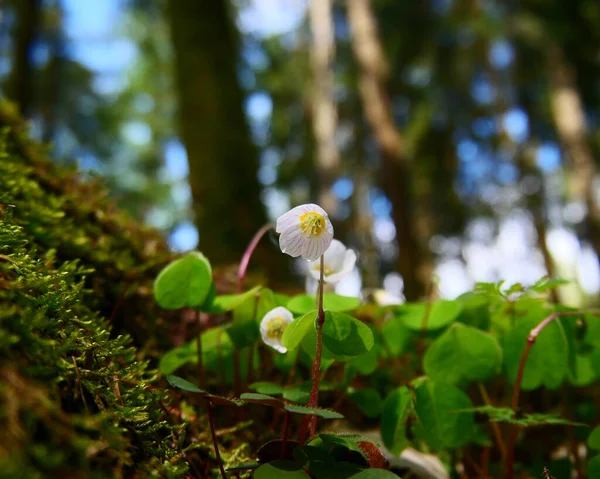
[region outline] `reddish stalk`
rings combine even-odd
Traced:
[[[220,471],[222,479],[228,479],[224,469],[219,450],[218,446],[216,433],[214,423],[212,407],[213,407],[211,401],[207,397],[207,410],[212,439],[215,452],[215,454]]]
[[[519,362],[515,384],[512,397],[511,408],[514,414],[518,411],[519,400],[524,371],[529,354],[539,335],[547,325],[559,317],[564,316],[578,316],[583,313],[571,311],[569,312],[560,312],[554,313],[547,317],[534,328],[530,332],[527,338],[525,347]],[[509,429],[507,454],[506,463],[507,479],[514,479],[514,450],[516,438],[520,428],[516,426]]]
[[[201,314],[199,310],[195,310],[196,318],[200,329],[198,333],[197,340],[197,364],[199,385],[201,389],[205,389],[205,375],[203,363],[202,350],[202,338],[201,340],[202,333]]]
[[[322,255],[320,259],[320,272],[318,298],[318,316],[317,327],[316,350],[315,359],[313,365],[313,383],[308,403],[308,407],[318,407],[318,397],[321,372],[321,361],[323,341],[323,328],[325,317],[323,306],[324,274],[324,255]],[[314,436],[316,431],[316,426],[317,420],[316,416],[312,416],[312,421],[309,435]]]
[[[237,278],[237,293],[239,294],[243,292],[243,285],[250,260],[255,250],[263,236],[274,226],[270,224],[266,224],[259,229],[250,242],[243,255],[238,269]],[[233,354],[234,376],[234,394],[238,397],[241,393],[240,364],[240,354],[238,349],[234,347]]]
[[[243,255],[238,269],[237,278],[238,279],[237,286],[237,292],[240,293],[243,291],[243,284],[247,271],[248,266],[251,258],[258,244],[262,238],[267,232],[273,228],[273,224],[266,224],[258,230],[252,239],[245,251]]]

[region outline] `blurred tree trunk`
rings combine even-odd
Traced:
[[[335,213],[337,202],[331,188],[339,168],[339,157],[336,142],[337,111],[333,96],[333,73],[332,66],[335,56],[335,40],[331,0],[310,1],[309,12],[311,29],[313,41],[311,51],[311,60],[313,73],[312,98],[312,123],[316,146],[316,166],[318,178],[319,204],[331,214]]]
[[[7,96],[18,104],[22,113],[26,115],[31,114],[32,99],[34,95],[34,86],[32,66],[32,55],[37,33],[40,29],[42,17],[41,10],[41,0],[13,0],[16,16],[16,30],[14,36],[14,54],[12,71],[7,86]]]
[[[600,211],[595,197],[594,182],[597,171],[588,137],[588,129],[582,104],[582,100],[575,81],[576,72],[567,62],[560,46],[552,42],[547,48],[548,73],[550,77],[550,90],[552,113],[556,130],[567,157],[570,167],[569,176],[569,191],[571,199],[583,202],[587,207],[586,224],[587,234],[596,253],[600,259]]]
[[[253,235],[267,220],[260,198],[260,186],[257,179],[258,157],[251,140],[243,109],[244,95],[237,81],[238,49],[238,35],[227,0],[200,1],[196,0],[169,0],[168,7],[172,39],[175,51],[175,72],[179,106],[180,134],[187,151],[195,221],[199,231],[199,247],[216,265],[237,262]]]
[[[404,293],[407,300],[416,300],[425,294],[427,284],[431,278],[431,270],[424,258],[424,253],[417,240],[417,233],[411,194],[412,170],[401,136],[394,124],[386,87],[388,68],[377,32],[376,21],[372,12],[370,0],[349,0],[347,4],[349,20],[352,32],[352,44],[355,56],[360,69],[359,80],[359,91],[362,98],[364,111],[381,150],[383,163],[382,170],[382,188],[392,203],[394,223],[396,227],[399,246],[398,269],[404,280]]]

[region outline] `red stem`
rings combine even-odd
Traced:
[[[238,269],[237,278],[237,293],[242,293],[243,289],[243,285],[249,263],[252,256],[258,244],[262,238],[269,230],[274,227],[270,224],[266,224],[257,231],[245,251],[243,255]],[[239,396],[241,392],[240,365],[240,356],[238,348],[234,348],[233,355],[234,377],[234,395]]]
[[[218,446],[212,410],[213,406],[211,402],[207,397],[207,409],[209,422],[213,444],[218,465],[221,473],[222,479],[228,479],[224,469],[221,458]]]
[[[325,320],[325,316],[323,308],[324,272],[324,255],[322,255],[320,259],[320,273],[318,297],[318,318],[315,359],[313,365],[313,383],[308,403],[308,407],[318,407],[318,397],[321,372],[321,366],[323,325]],[[317,420],[316,416],[312,416],[312,421],[309,435],[314,436],[316,431],[316,424]]]
[[[203,363],[202,352],[202,338],[201,340],[202,333],[201,314],[199,310],[196,310],[196,318],[200,329],[199,330],[197,338],[197,364],[199,385],[201,389],[205,389],[205,375]]]
[[[551,314],[542,321],[534,328],[530,332],[527,338],[525,347],[519,362],[515,384],[512,397],[511,408],[514,414],[518,411],[519,400],[524,371],[529,354],[539,335],[543,330],[547,326],[558,317],[565,316],[573,316],[583,314],[579,312],[571,311],[569,312],[559,312]],[[516,438],[519,430],[519,426],[515,426],[509,429],[508,438],[507,458],[506,461],[507,479],[514,479],[514,450]]]
[[[258,244],[262,238],[267,232],[273,228],[273,224],[266,224],[258,230],[252,239],[245,251],[243,255],[238,269],[237,278],[238,279],[237,286],[237,292],[240,293],[243,291],[243,284],[251,257]]]

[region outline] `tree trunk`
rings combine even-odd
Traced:
[[[570,164],[569,179],[569,191],[572,199],[584,202],[587,208],[586,223],[586,232],[596,253],[600,258],[600,212],[595,197],[593,184],[596,174],[596,167],[591,149],[588,142],[588,129],[580,95],[575,82],[575,70],[566,63],[562,49],[556,44],[550,44],[547,50],[548,70],[550,77],[550,89],[552,113],[557,133],[559,137]]]
[[[333,97],[333,76],[332,65],[335,55],[335,41],[331,0],[311,1],[309,13],[313,40],[311,52],[311,60],[313,73],[312,100],[312,121],[316,147],[316,166],[318,178],[319,204],[331,214],[335,212],[337,203],[331,188],[339,166],[339,159],[336,141],[336,132],[337,116],[336,107]]]
[[[34,91],[34,85],[31,58],[35,42],[36,35],[39,31],[41,23],[41,0],[17,0],[15,3],[16,17],[16,31],[14,36],[15,42],[13,64],[13,68],[8,82],[7,91],[7,96],[18,104],[22,113],[26,115],[31,115],[32,98]]]
[[[260,186],[257,179],[258,157],[251,140],[243,109],[244,95],[237,81],[238,49],[238,37],[227,0],[169,0],[168,5],[172,39],[175,51],[175,72],[179,103],[180,134],[187,151],[195,221],[199,231],[199,248],[216,264],[234,263],[239,260],[248,242],[267,219],[260,198]]]
[[[394,124],[386,87],[388,69],[382,46],[377,35],[376,23],[371,7],[371,0],[348,0],[348,15],[352,32],[352,47],[360,70],[359,79],[359,89],[365,113],[381,151],[383,161],[382,174],[382,188],[392,203],[393,211],[392,215],[396,228],[399,247],[398,268],[405,282],[404,292],[407,300],[415,300],[425,295],[426,285],[431,279],[431,272],[423,260],[424,249],[419,247],[412,202],[411,187],[412,169],[400,134]]]

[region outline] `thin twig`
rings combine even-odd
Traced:
[[[213,414],[212,408],[213,408],[212,402],[207,397],[207,409],[209,422],[213,443],[215,454],[220,471],[222,479],[228,479],[224,469],[219,450],[218,445],[217,438],[215,430]]]

